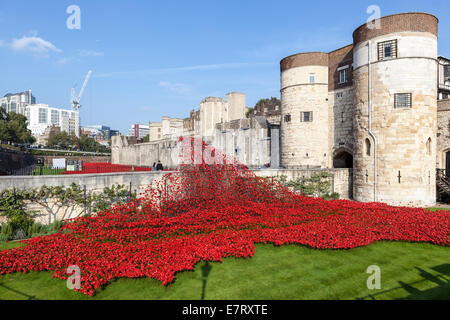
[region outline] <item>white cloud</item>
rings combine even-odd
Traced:
[[[87,50],[82,49],[84,50],[78,50],[78,55],[84,57],[97,57],[104,56],[104,53],[102,52],[100,52]]]
[[[70,58],[65,57],[58,59],[56,63],[59,65],[64,65],[72,61],[72,59]]]
[[[159,86],[165,88],[170,91],[179,94],[185,94],[191,92],[191,88],[187,85],[182,83],[173,83],[166,81],[160,81],[159,84]]]
[[[104,78],[117,76],[136,75],[145,75],[151,73],[183,72],[205,70],[233,69],[234,68],[247,68],[272,65],[279,63],[276,61],[272,62],[265,62],[243,63],[232,63],[220,64],[198,65],[177,67],[173,67],[154,69],[145,69],[125,71],[119,71],[107,73],[98,74],[93,77],[100,78]]]
[[[14,38],[9,46],[16,51],[29,51],[37,53],[47,53],[51,51],[56,52],[62,52],[62,50],[57,48],[54,44],[39,37],[35,36],[24,36],[19,39]]]

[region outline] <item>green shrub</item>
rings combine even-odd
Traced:
[[[12,240],[21,240],[26,239],[28,238],[26,232],[22,229],[17,229],[14,234],[12,238]]]
[[[326,194],[322,196],[323,199],[328,200],[336,200],[340,198],[340,194],[336,192],[334,192],[330,194]]]
[[[13,237],[13,230],[10,224],[8,223],[3,223],[1,224],[0,235],[0,241],[4,241],[11,240]]]
[[[293,180],[288,181],[286,176],[277,177],[278,182],[284,186],[292,188],[296,191],[302,194],[311,196],[320,197],[334,197],[336,196],[335,192],[332,192],[332,188],[333,174],[326,172],[320,172],[314,174],[309,177],[299,177]]]
[[[38,235],[42,232],[43,226],[39,223],[35,222],[28,228],[27,233],[28,237],[34,237]]]
[[[53,234],[59,232],[60,228],[63,226],[63,222],[59,220],[55,220],[53,223],[45,226],[43,226],[42,231],[46,233],[44,234]]]
[[[18,232],[17,236],[21,236],[24,232],[26,235],[26,230],[33,224],[33,220],[30,212],[25,210],[24,200],[26,196],[23,192],[18,192],[14,189],[7,190],[3,190],[0,194],[0,215],[5,216],[8,222],[8,225],[12,230],[13,239]]]

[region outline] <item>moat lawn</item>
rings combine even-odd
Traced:
[[[320,250],[294,245],[277,247],[272,245],[257,245],[254,257],[246,259],[234,258],[225,258],[222,263],[210,263],[206,267],[204,262],[197,264],[194,272],[178,272],[175,282],[165,287],[158,281],[151,279],[117,279],[98,292],[93,298],[67,289],[65,281],[53,278],[49,272],[34,272],[26,274],[13,274],[0,276],[0,299],[76,299],[83,300],[106,299],[249,299],[430,299],[450,299],[450,248],[424,243],[388,242],[378,242],[368,246],[347,250]],[[381,270],[381,290],[368,290],[366,284],[369,275],[366,271],[369,265],[378,265]],[[0,244],[0,250],[17,246],[17,243]],[[202,276],[208,268],[210,274]],[[203,279],[207,280],[203,291]]]

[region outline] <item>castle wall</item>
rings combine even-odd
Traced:
[[[122,172],[120,173],[85,174],[66,176],[34,176],[24,177],[14,176],[0,177],[0,190],[8,189],[14,186],[18,189],[32,189],[41,187],[42,185],[51,186],[62,186],[69,187],[73,182],[83,187],[86,186],[87,192],[102,192],[105,187],[110,187],[114,185],[124,185],[127,189],[131,187],[132,192],[136,192],[138,197],[144,195],[149,186],[155,187],[157,181],[169,172]],[[351,180],[352,178],[351,169],[333,169],[311,170],[281,169],[264,169],[260,170],[254,170],[255,176],[266,177],[278,177],[284,175],[289,181],[298,178],[308,178],[315,174],[326,172],[333,175],[331,188],[333,192],[339,193],[341,199],[349,199],[351,190]],[[86,209],[83,203],[77,206],[72,205],[63,207],[55,214],[51,214],[43,206],[31,203],[26,203],[27,210],[36,210],[34,219],[44,224],[50,223],[55,220],[74,218],[86,213]],[[49,199],[48,207],[60,206],[54,199]],[[0,216],[0,223],[5,222],[6,218]]]
[[[331,152],[334,157],[341,151],[346,151],[353,155],[354,145],[353,129],[354,95],[354,91],[353,87],[348,87],[329,92],[329,99],[331,114],[330,118],[331,120],[329,125],[330,139],[330,146],[332,146]],[[331,162],[330,167],[333,166]]]
[[[224,119],[225,122],[240,119],[244,119],[245,117],[246,108],[245,103],[245,94],[243,93],[233,92],[227,94],[226,99],[228,103],[228,110],[225,111],[227,115]]]
[[[336,192],[340,194],[340,199],[351,199],[352,187],[352,169],[346,168],[341,168],[337,169],[271,169],[254,170],[254,172],[257,176],[264,177],[275,177],[286,176],[287,180],[294,180],[300,178],[310,178],[311,176],[323,173],[328,173],[332,175],[331,179],[332,183],[331,188],[332,192]]]
[[[265,119],[261,117],[246,119],[240,119],[216,124],[213,135],[202,138],[206,143],[212,146],[249,167],[260,167],[270,163],[270,139],[268,135],[268,130]],[[146,143],[128,145],[125,137],[121,136],[112,137],[111,159],[112,163],[117,164],[144,166],[152,166],[152,164],[160,160],[165,168],[176,168],[179,164],[181,160],[180,155],[182,145],[177,138],[172,138]]]
[[[122,136],[112,137],[111,158],[111,162],[115,164],[143,166],[151,166],[159,161],[163,164],[164,168],[175,168],[178,164],[179,159],[180,145],[177,140],[161,140],[153,142],[129,145],[123,141],[127,139]]]
[[[286,58],[282,61],[281,82],[281,160],[281,166],[286,168],[315,167],[328,167],[330,161],[329,134],[328,130],[330,113],[328,101],[328,61],[325,53],[311,53],[299,55],[301,58],[295,56]],[[302,112],[312,112],[312,121],[307,122],[302,120]],[[310,74],[315,74],[315,83],[310,83]],[[303,65],[310,62],[312,65]]]
[[[162,123],[160,122],[149,122],[149,141],[151,142],[159,140],[162,138]]]
[[[437,133],[437,153],[436,164],[437,168],[446,169],[446,152],[450,151],[450,99],[445,100],[438,100]]]
[[[245,118],[246,107],[245,106],[245,93],[232,92],[232,93],[227,94],[227,99],[223,100],[222,98],[210,97],[206,98],[201,102],[199,110],[200,114],[199,127],[200,125],[200,134],[204,137],[208,137],[214,135],[215,127],[217,123],[226,122]]]
[[[226,123],[216,124],[216,135],[212,144],[215,148],[221,151],[225,154],[250,167],[255,168],[261,167],[271,162],[271,154],[269,133],[265,118],[261,117],[235,120]]]
[[[424,206],[434,205],[436,198],[435,170],[436,148],[437,94],[436,86],[437,80],[437,37],[432,33],[408,32],[393,32],[369,39],[371,43],[371,64],[370,69],[372,85],[371,93],[372,105],[372,130],[376,138],[376,144],[368,131],[368,81],[369,73],[366,41],[356,44],[354,51],[355,110],[354,127],[355,148],[354,155],[354,198],[358,201],[378,201],[395,205]],[[378,61],[378,42],[397,39],[398,57],[393,59]],[[394,97],[396,93],[412,93],[412,108],[394,108]],[[365,139],[371,142],[371,155],[367,154]],[[410,25],[415,23],[412,17],[404,17]],[[427,149],[427,141],[430,137],[431,141],[430,153]],[[374,160],[374,145],[376,145],[376,164]],[[374,164],[377,168],[374,176]]]

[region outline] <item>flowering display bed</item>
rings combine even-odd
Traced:
[[[415,242],[426,242],[446,246],[450,246],[450,213],[442,211],[431,212],[420,209],[393,207],[378,203],[360,203],[343,200],[328,201],[299,195],[280,185],[257,177],[250,171],[238,164],[228,165],[221,164],[207,165],[203,163],[199,165],[181,166],[180,172],[167,174],[156,187],[148,189],[146,196],[129,203],[119,205],[90,217],[82,217],[68,221],[58,234],[26,240],[26,247],[0,251],[0,274],[46,270],[54,271],[53,277],[64,279],[70,277],[66,272],[68,265],[78,265],[81,270],[81,292],[90,295],[114,278],[123,277],[135,278],[148,277],[159,280],[164,285],[172,282],[177,271],[192,270],[199,260],[220,261],[225,257],[252,257],[255,243],[298,244],[321,249],[348,249],[369,244],[381,240],[399,240]]]

